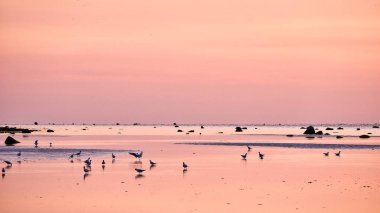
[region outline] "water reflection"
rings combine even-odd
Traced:
[[[151,170],[155,168],[157,166],[153,164],[151,165],[150,165],[149,169]]]
[[[86,178],[91,174],[86,173],[83,175],[83,179],[85,182]]]
[[[144,178],[146,177],[142,174],[138,174],[135,176],[135,180]]]

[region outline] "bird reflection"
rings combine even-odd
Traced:
[[[134,161],[133,164],[142,164],[142,161]]]
[[[157,166],[153,164],[154,165],[150,165],[149,169],[151,170]]]
[[[113,163],[117,162],[116,161],[113,157],[112,162]]]
[[[15,162],[19,163],[17,164],[21,164],[21,160],[19,160]]]
[[[185,176],[188,170],[189,169],[185,168],[183,170],[183,178]]]
[[[105,165],[102,165],[102,169],[104,172],[105,166]]]
[[[146,177],[142,174],[138,174],[135,176],[135,180],[144,178]]]
[[[5,177],[5,174],[2,174],[2,179],[6,178]]]
[[[85,182],[86,178],[91,174],[86,173],[83,175],[83,179]]]

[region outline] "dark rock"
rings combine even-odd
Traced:
[[[379,128],[379,126],[375,125],[374,124],[373,128]]]
[[[15,133],[30,133],[34,131],[38,131],[36,130],[32,130],[20,128],[6,126],[4,127],[0,127],[0,133],[12,133],[10,134]]]
[[[321,131],[319,131],[314,134],[318,135],[323,135],[323,132]]]
[[[342,139],[344,137],[342,136],[336,136],[337,139]]]
[[[310,139],[314,139],[316,137],[312,136],[306,136],[306,138]]]
[[[235,132],[242,132],[243,131],[241,127],[236,127],[235,130]]]
[[[370,138],[370,136],[368,135],[360,135],[359,138]]]
[[[8,136],[5,141],[4,143],[7,145],[13,145],[19,143],[20,143],[20,142],[9,136]]]
[[[50,132],[54,132],[54,130],[50,129],[48,129],[47,132],[52,133]]]
[[[38,125],[38,122],[34,122],[34,125]]]
[[[184,132],[180,129],[178,129],[177,132]]]
[[[302,134],[315,134],[315,131],[313,126],[309,126],[305,129],[307,130]]]
[[[289,137],[293,137],[295,135],[291,134],[288,134],[285,136]]]
[[[306,127],[302,127],[299,129],[306,129]]]
[[[335,130],[333,128],[329,127],[328,127],[324,130]]]
[[[337,130],[343,130],[345,128],[341,127],[338,127]]]
[[[121,125],[118,123],[116,123],[116,125]]]
[[[373,134],[370,132],[368,133],[366,134]]]
[[[361,129],[359,128],[355,129],[358,131]]]
[[[204,129],[204,126],[202,124],[201,129]]]
[[[326,133],[323,135],[327,135],[326,136],[330,135],[330,133]]]
[[[28,129],[21,129],[21,133],[31,133],[32,131]]]
[[[192,130],[187,131],[190,133],[194,133],[196,131]]]
[[[223,134],[223,132],[218,132],[218,134]]]
[[[177,128],[180,126],[176,125],[173,127]]]
[[[242,127],[242,129],[247,130],[247,127]]]

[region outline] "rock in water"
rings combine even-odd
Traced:
[[[374,124],[373,128],[379,128],[379,126],[375,125]]]
[[[329,127],[328,127],[324,130],[335,130],[333,128]]]
[[[53,132],[55,131],[51,129],[48,129],[47,131],[48,133]]]
[[[368,135],[360,135],[359,138],[370,138],[370,136]]]
[[[8,136],[5,141],[4,143],[7,145],[13,145],[19,143],[20,143],[20,142],[9,136]]]
[[[309,126],[305,129],[307,130],[302,134],[315,134],[315,130],[313,126]]]
[[[316,132],[315,134],[319,135],[323,135],[323,132],[321,131]]]
[[[241,127],[236,127],[235,130],[235,132],[242,132],[243,131]]]

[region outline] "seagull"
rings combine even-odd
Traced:
[[[244,155],[241,155],[242,159],[245,160],[246,160],[247,154],[246,152]]]
[[[341,153],[341,151],[340,151],[336,153],[334,154],[339,157]]]
[[[17,153],[17,157],[18,155],[20,158],[21,154],[21,151]]]
[[[74,155],[80,156],[82,151],[80,150],[79,152]]]
[[[326,152],[322,154],[326,155],[324,156],[329,156],[329,152]]]
[[[105,165],[106,164],[104,160],[102,161],[102,165]]]
[[[38,140],[35,140],[34,144],[36,145],[34,146],[38,146]]]
[[[264,154],[263,154],[259,152],[258,152],[260,160],[261,159],[263,159],[264,158]]]
[[[92,170],[87,169],[84,165],[83,168],[84,173],[87,173],[91,171]]]
[[[86,166],[91,166],[92,160],[91,161],[90,156],[88,159],[83,162],[86,164],[88,165]]]
[[[50,142],[50,147],[52,147],[52,142]]]
[[[115,159],[116,157],[113,152],[112,154],[112,158]]]
[[[185,171],[188,167],[188,166],[184,161],[183,163],[183,168]]]
[[[249,146],[249,145],[246,145],[249,152],[252,148]]]
[[[69,159],[72,159],[74,156],[74,154],[71,154],[69,157]]]
[[[143,151],[139,152],[141,153],[134,152],[130,152],[128,153],[136,158],[140,159],[142,157],[143,153]]]
[[[12,166],[12,162],[11,161],[3,160],[7,165],[8,166]]]
[[[134,170],[140,174],[146,170],[143,169],[135,168],[136,169]]]
[[[156,162],[154,162],[151,160],[149,160],[151,166],[157,165],[156,164]]]

